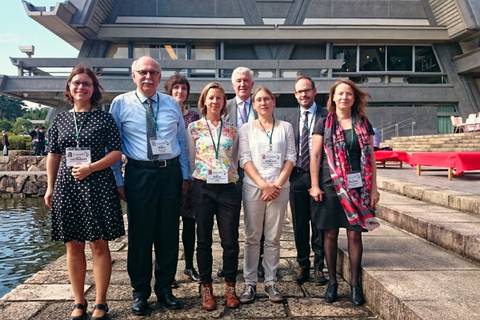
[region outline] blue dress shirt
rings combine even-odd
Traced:
[[[138,90],[122,94],[114,98],[111,105],[110,111],[119,129],[123,153],[129,158],[141,161],[148,161],[147,152],[146,103],[147,98]],[[152,106],[155,117],[157,139],[169,141],[172,148],[171,154],[163,154],[158,157],[159,160],[168,160],[179,156],[183,177],[185,180],[189,180],[189,163],[187,142],[183,116],[177,103],[171,96],[157,92],[152,98]],[[117,186],[123,186],[124,182],[121,172],[121,160],[112,166]]]

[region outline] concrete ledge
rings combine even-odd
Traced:
[[[396,193],[415,199],[424,201],[469,213],[480,216],[480,196],[466,192],[461,192],[430,186],[413,183],[389,178],[377,177],[377,181],[379,189]]]
[[[448,320],[471,319],[480,319],[480,310],[478,309],[480,277],[480,266],[459,257],[408,233],[401,231],[382,221],[381,228],[363,235],[364,251],[362,269],[364,293],[369,307],[383,319],[388,320],[412,320],[437,319]],[[339,238],[338,272],[347,280],[350,276],[346,234],[342,231]]]
[[[396,226],[414,234],[422,238],[470,259],[480,262],[480,217],[468,214],[441,206],[431,205],[421,201],[406,198],[402,196],[387,192],[382,192],[382,200],[377,211],[378,216]]]

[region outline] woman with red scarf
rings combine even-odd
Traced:
[[[318,216],[319,228],[324,230],[324,243],[325,253],[329,274],[329,282],[325,296],[325,302],[332,303],[338,299],[337,293],[336,268],[337,244],[339,228],[347,228],[348,250],[351,271],[352,301],[355,305],[362,305],[364,301],[360,277],[363,248],[361,233],[376,228],[379,224],[375,217],[375,208],[379,198],[376,180],[376,167],[373,149],[373,141],[374,131],[365,114],[368,94],[362,91],[350,80],[339,80],[332,86],[327,104],[329,113],[326,118],[322,118],[318,120],[313,131],[310,168],[311,178],[311,185],[310,194],[315,201],[323,203],[314,214]]]

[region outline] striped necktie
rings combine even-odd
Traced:
[[[305,111],[307,112],[304,112],[304,118],[301,138],[300,143],[300,154],[298,163],[298,167],[299,167],[306,171],[309,171],[310,159],[309,140],[309,136],[308,117],[309,111]]]

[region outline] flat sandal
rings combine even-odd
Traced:
[[[94,308],[92,314],[95,310],[96,309],[100,310],[105,311],[104,315],[100,317],[95,317],[92,315],[91,320],[105,320],[109,319],[107,315],[107,314],[109,310],[108,306],[105,302],[105,304],[98,304],[94,305]]]

